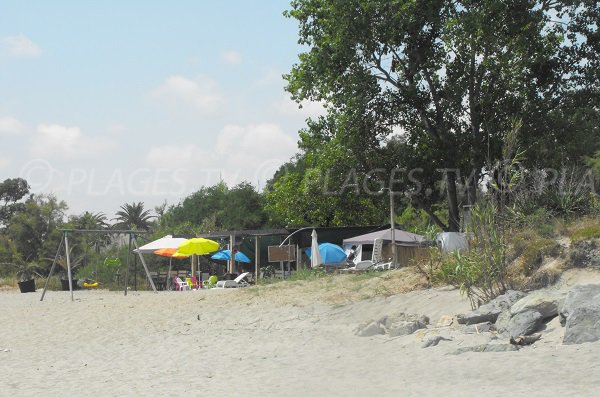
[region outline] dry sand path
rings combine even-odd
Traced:
[[[392,339],[386,336],[356,337],[353,331],[359,323],[387,314],[404,312],[428,315],[434,324],[440,317],[468,310],[468,304],[456,291],[427,290],[336,305],[319,303],[317,298],[305,300],[281,296],[285,291],[265,295],[250,290],[233,290],[180,292],[131,292],[125,297],[122,293],[103,291],[80,291],[72,303],[68,292],[48,292],[44,302],[40,302],[41,291],[34,293],[0,292],[3,313],[0,325],[0,396],[140,396],[145,395],[168,396],[195,395],[224,396],[512,396],[592,396],[600,394],[600,343],[571,346],[560,345],[562,332],[557,322],[552,322],[539,343],[516,352],[449,354],[458,347],[485,343],[487,336],[454,334],[454,340],[426,349],[421,348],[422,333]]]

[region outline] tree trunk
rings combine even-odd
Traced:
[[[460,217],[459,213],[457,192],[456,183],[456,174],[455,170],[447,170],[446,173],[447,190],[448,210],[449,219],[448,222],[448,232],[460,232]]]

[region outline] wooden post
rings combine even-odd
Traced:
[[[235,255],[234,251],[235,243],[235,236],[232,232],[230,235],[230,245],[229,243],[230,249],[230,259],[228,263],[228,273],[233,273],[235,264]]]
[[[255,280],[257,284],[260,276],[260,238],[257,234],[257,236],[255,236]]]
[[[298,244],[296,244],[296,271],[303,269],[303,265],[301,261],[301,250]]]

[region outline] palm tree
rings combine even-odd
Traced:
[[[93,213],[87,211],[79,216],[72,217],[72,223],[76,229],[91,230],[101,230],[108,229],[109,225],[105,214],[101,212]],[[82,240],[85,244],[93,247],[95,252],[99,255],[101,247],[104,247],[110,244],[111,241],[109,233],[105,234],[93,234],[88,236],[84,236]]]
[[[144,204],[141,202],[138,203],[126,204],[120,206],[121,210],[116,213],[114,220],[118,221],[113,227],[124,228],[134,230],[149,230],[151,226],[151,219],[155,217],[151,215],[149,210],[144,210]]]

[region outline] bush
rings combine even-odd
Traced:
[[[456,252],[444,259],[439,275],[442,280],[458,287],[469,299],[473,309],[503,293],[506,289],[507,267],[505,257],[505,244],[502,230],[497,223],[497,209],[492,203],[481,203],[473,208],[469,228],[471,239],[469,252],[464,253]]]

